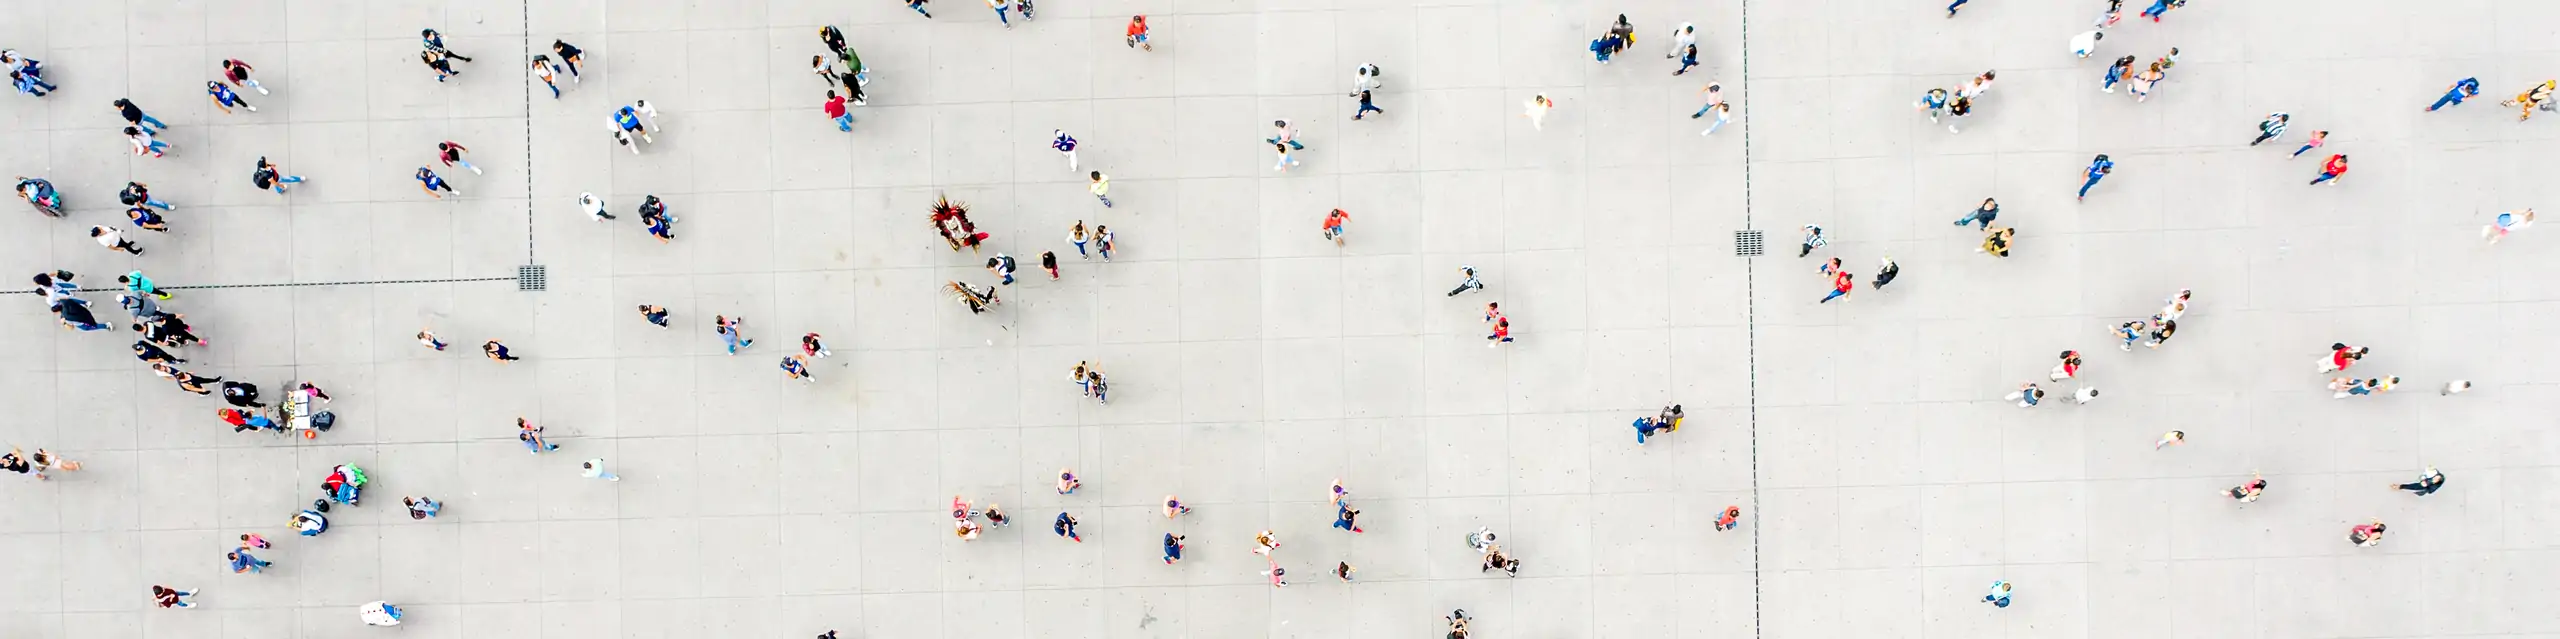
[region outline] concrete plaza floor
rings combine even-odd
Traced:
[[[312,379],[335,395],[339,427],[309,442],[227,432],[212,400],[179,393],[126,354],[127,334],[61,330],[31,294],[0,296],[0,443],[54,449],[88,465],[52,481],[0,480],[0,635],[16,639],[355,637],[357,604],[385,598],[409,610],[403,637],[1047,637],[1419,637],[1464,607],[1481,637],[2560,637],[2560,440],[2543,417],[2560,397],[2560,237],[2529,229],[2492,248],[2478,234],[2493,211],[2553,204],[2554,115],[2519,124],[2496,101],[2560,71],[2560,2],[2196,1],[2157,24],[2129,16],[2087,61],[2066,52],[2101,3],[1977,0],[1951,21],[1932,2],[1800,1],[1042,0],[1039,19],[1004,28],[977,1],[936,1],[930,21],[889,0],[611,1],[5,0],[0,43],[44,61],[59,93],[0,100],[0,172],[51,178],[71,201],[70,220],[0,213],[0,274],[70,269],[94,287],[139,267],[212,343],[185,351],[191,370],[264,383]],[[992,314],[967,314],[939,286],[994,278],[935,239],[923,217],[938,193],[962,200],[1024,272]],[[826,23],[839,25],[876,74],[853,134],[834,130],[806,64]],[[102,251],[82,229],[124,222],[111,193],[129,179],[178,204],[168,235],[133,231],[146,256]],[[321,538],[295,537],[284,525],[332,465],[353,462],[377,481]],[[2099,401],[2020,410],[1999,397],[2078,348]],[[2178,338],[2158,350],[2115,351],[2107,331],[2182,287],[2197,291]],[[2332,401],[2312,366],[2334,340],[2374,349],[2355,374],[2402,376],[2399,393]],[[1991,68],[2000,78],[1960,135],[1931,124],[1907,104]],[[2148,103],[2097,91],[2106,60],[2183,53]],[[556,37],[587,49],[585,75],[558,99],[525,78],[525,58]],[[1987,196],[2020,232],[2013,257],[1995,261],[1947,223]],[[257,67],[259,113],[220,114],[198,88],[232,57]],[[130,156],[110,101],[124,96],[170,124],[168,158]],[[464,195],[433,201],[409,177],[443,139],[464,143],[486,176],[436,166]],[[664,112],[655,144],[635,156],[608,141],[607,112],[637,98]],[[952,494],[1002,504],[1020,523],[960,542],[943,514]],[[2337,187],[2307,188],[2319,158],[2284,155],[2318,128],[2356,167]],[[1079,136],[1082,165],[1114,177],[1108,211],[1044,144],[1052,128]],[[1477,572],[1463,534],[1490,525],[1525,565],[1517,578]],[[833,348],[809,385],[785,380],[775,361],[813,330]],[[228,575],[221,556],[244,531],[276,540],[265,575]],[[424,27],[475,60],[441,84],[414,57]],[[1116,262],[1074,260],[1066,229],[1079,219],[1117,232]],[[1583,49],[1620,12],[1638,26],[1635,50],[1603,67]],[[1684,430],[1637,448],[1627,423],[1674,401],[1691,412]],[[1276,174],[1263,138],[1276,117],[1303,129],[1302,167]],[[1665,30],[1698,22],[1703,68],[1672,78]],[[1352,123],[1351,68],[1384,67],[1379,116]],[[1713,138],[1689,114],[1713,78],[1740,107]],[[1361,535],[1330,529],[1325,485],[1339,477],[1365,512]],[[652,193],[681,218],[668,245],[644,235],[631,210]],[[1856,295],[1824,305],[1817,259],[1837,255],[1861,278]],[[1062,378],[1081,359],[1111,374],[1113,403],[1096,406]],[[1267,586],[1251,537],[1275,528],[1291,586]],[[283,197],[248,185],[260,156],[310,180]],[[743,316],[755,346],[729,357],[711,332],[713,315]],[[562,451],[529,457],[511,436],[515,416],[546,426]],[[2422,114],[2442,86],[2468,75],[2485,83],[2473,104]],[[1480,308],[1498,300],[1519,342],[1486,349]],[[2433,463],[2451,480],[2423,499],[2387,489]],[[152,609],[151,584],[203,589],[194,610]],[[2096,152],[2118,166],[2084,203],[2069,197]],[[2273,485],[2245,508],[2215,494],[2258,471]],[[2392,525],[2380,547],[2350,547],[2345,529],[2374,516]],[[1151,15],[1154,52],[1118,46],[1131,13]],[[2269,111],[2295,117],[2281,143],[2245,146]],[[1317,223],[1334,207],[1353,215],[1345,247],[1321,239]],[[1169,530],[1190,536],[1186,561],[1162,565],[1156,543]],[[1447,298],[1462,263],[1481,269],[1489,290]],[[400,495],[443,499],[437,520],[402,517]],[[1518,115],[1540,91],[1559,103],[1540,132]],[[1793,256],[1801,224],[1829,229],[1825,251]],[[602,194],[622,220],[590,222],[573,200]],[[1083,520],[1081,545],[1044,530],[1061,509]],[[526,359],[503,367],[471,351],[495,337]],[[624,482],[580,479],[577,461],[605,457]],[[1768,255],[1737,257],[1736,231],[1765,231]],[[1980,602],[1993,579],[2017,584],[2014,607]],[[1904,268],[1884,291],[1866,285],[1882,255]],[[1032,267],[1043,250],[1067,254],[1061,282]],[[635,304],[672,308],[672,331],[644,324]],[[1176,522],[1156,513],[1166,493],[1198,509]],[[1746,509],[1739,531],[1710,530],[1726,504]],[[424,326],[456,344],[440,354],[409,339]],[[545,291],[518,290],[524,264],[545,267]],[[1085,478],[1074,496],[1049,487],[1061,466]],[[2166,429],[2189,433],[2184,447],[2147,448]],[[2479,384],[2461,397],[2432,392],[2456,377]]]

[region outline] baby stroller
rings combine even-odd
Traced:
[[[359,504],[361,487],[369,481],[363,470],[351,464],[337,465],[323,482],[322,487],[327,500],[352,506]]]
[[[320,511],[313,509],[304,509],[294,516],[292,522],[294,529],[303,536],[316,536],[328,530],[328,521]]]

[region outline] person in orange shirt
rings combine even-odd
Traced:
[[[1338,247],[1343,246],[1344,242],[1343,238],[1345,231],[1344,226],[1347,222],[1348,216],[1346,212],[1340,209],[1333,209],[1323,222],[1324,237],[1335,241]]]
[[[1126,30],[1126,42],[1129,47],[1152,51],[1152,47],[1148,40],[1148,34],[1149,28],[1143,15],[1134,15],[1131,20]]]

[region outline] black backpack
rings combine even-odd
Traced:
[[[313,428],[322,431],[328,431],[334,426],[335,416],[333,412],[327,411],[322,411],[312,416],[311,421]]]

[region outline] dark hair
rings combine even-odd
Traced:
[[[1102,179],[1102,174],[1098,171],[1091,171],[1090,175],[1092,179]]]

